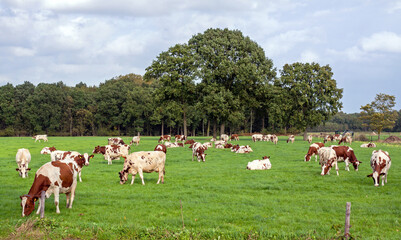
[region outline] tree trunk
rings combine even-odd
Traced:
[[[252,133],[252,129],[253,125],[252,127],[253,123],[253,119],[251,118],[253,118],[252,114],[253,116],[253,111],[251,108],[250,117],[250,133]]]
[[[165,135],[164,134],[164,121],[162,118],[161,125],[161,136]]]
[[[210,120],[208,120],[207,131],[207,135],[209,138],[210,134]]]
[[[262,119],[262,130],[265,129],[265,116],[263,116]]]
[[[204,127],[205,123],[204,125],[204,120],[202,120],[202,136],[205,136],[205,125]]]
[[[213,138],[217,139],[217,124],[215,120],[213,123]]]
[[[225,125],[223,122],[220,126],[220,136],[225,133]]]
[[[306,141],[307,139],[307,129],[305,129],[303,137],[303,140]]]

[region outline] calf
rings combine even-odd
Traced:
[[[42,191],[45,191],[45,197],[48,198],[53,194],[56,207],[56,213],[60,213],[59,206],[59,193],[65,193],[67,197],[67,208],[71,208],[74,200],[77,181],[77,177],[78,169],[83,167],[85,163],[85,159],[83,155],[79,155],[72,160],[65,160],[49,162],[40,167],[36,173],[34,181],[28,193],[28,194],[20,196],[22,209],[22,217],[27,216],[31,214],[35,207],[35,203],[40,197]],[[39,214],[41,207],[45,208],[39,204],[37,214]]]
[[[255,160],[251,162],[248,162],[247,167],[248,170],[266,170],[271,169],[270,156],[265,156],[264,155],[263,160]]]
[[[188,138],[184,135],[175,135],[175,142],[180,141],[184,141]]]
[[[375,148],[376,146],[376,144],[374,143],[367,143],[363,144],[359,147],[366,148]]]
[[[130,141],[130,145],[133,145],[131,144],[136,143],[136,146],[138,146],[140,141],[140,136],[134,136],[132,140]]]
[[[317,161],[318,150],[322,147],[324,147],[324,143],[318,142],[319,143],[315,143],[311,144],[306,155],[305,156],[304,161],[310,161],[311,158],[314,154],[315,156],[315,161]]]
[[[161,151],[165,153],[166,154],[167,149],[165,145],[161,144],[159,144],[155,147],[154,151]]]
[[[230,138],[230,142],[232,140],[239,141],[239,137],[238,134],[232,134]]]
[[[165,164],[166,158],[166,154],[162,151],[150,151],[146,152],[142,151],[143,152],[136,152],[132,153],[127,156],[124,156],[125,160],[123,170],[119,172],[120,184],[124,184],[128,179],[128,174],[132,174],[132,179],[131,184],[135,183],[134,182],[134,178],[138,172],[142,181],[142,185],[146,185],[143,178],[143,172],[149,173],[152,172],[159,172],[159,178],[156,184],[159,184],[160,180],[164,184]]]
[[[158,142],[160,143],[161,141],[163,143],[165,141],[170,141],[171,139],[171,135],[163,135],[159,138]]]
[[[370,164],[373,171],[373,173],[366,176],[368,177],[372,177],[374,182],[374,186],[379,186],[380,178],[381,175],[385,175],[382,179],[382,186],[384,186],[384,183],[387,183],[387,177],[389,168],[390,170],[391,164],[391,159],[388,152],[386,151],[382,151],[381,149],[379,150],[374,150],[371,157]]]
[[[105,146],[96,146],[94,150],[93,149],[93,153],[99,153],[104,155],[105,160],[107,160],[109,165],[112,164],[112,160],[115,160],[128,155],[129,154],[130,146],[128,145],[107,145]]]
[[[295,138],[295,136],[294,135],[290,135],[288,139],[287,138],[287,143],[291,142],[292,144],[294,142]]]
[[[28,166],[31,160],[31,156],[29,150],[27,149],[21,148],[23,149],[18,149],[16,156],[16,162],[18,166],[18,168],[16,168],[16,171],[18,171],[20,176],[23,178],[29,177],[28,176],[28,171],[32,170],[28,167]]]
[[[50,154],[55,151],[56,151],[56,149],[53,145],[53,147],[45,147],[41,150],[40,154]]]
[[[40,140],[43,140],[44,142],[48,142],[47,135],[35,135],[31,138],[36,140],[35,141],[35,142],[38,141],[40,142]]]
[[[125,142],[121,139],[123,138],[117,137],[113,137],[115,138],[108,138],[108,145],[125,145]]]
[[[266,134],[268,135],[263,135],[263,136],[262,140],[265,141],[270,142],[268,141],[272,141],[271,140],[272,135],[270,134]]]
[[[194,156],[196,156],[199,163],[202,159],[203,162],[205,162],[205,158],[206,154],[205,153],[206,147],[204,147],[201,143],[197,142],[193,144],[192,149],[193,152],[192,157],[192,161],[194,161]]]

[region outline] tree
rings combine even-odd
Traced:
[[[341,101],[343,89],[337,88],[336,80],[332,79],[333,74],[330,65],[321,66],[317,63],[301,63],[297,62],[290,65],[286,64],[281,71],[281,77],[276,81],[275,85],[283,89],[280,96],[282,104],[281,111],[277,113],[284,117],[284,128],[294,128],[298,130],[304,131],[304,139],[306,139],[307,132],[307,128],[316,126],[323,122],[327,121],[332,116],[336,114],[342,107]]]
[[[398,115],[396,111],[392,109],[395,105],[395,96],[394,96],[381,93],[376,95],[375,100],[371,102],[371,103],[361,107],[362,112],[361,113],[360,119],[364,121],[364,126],[368,126],[372,131],[377,131],[378,135],[378,139],[380,140],[380,135],[383,129],[388,128],[393,128],[397,119]]]
[[[158,99],[156,103],[158,105],[168,104],[169,106],[173,106],[172,109],[178,109],[182,116],[184,135],[187,135],[187,115],[189,107],[194,104],[195,96],[195,91],[194,74],[195,68],[193,55],[190,48],[185,44],[177,44],[165,52],[162,52],[152,64],[145,70],[147,71],[144,76],[144,79],[157,81],[158,87],[155,92]]]

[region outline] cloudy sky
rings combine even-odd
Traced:
[[[344,89],[343,111],[348,113],[359,112],[360,106],[372,102],[377,93],[396,95],[397,110],[401,108],[401,0],[394,1],[376,0],[337,0],[331,1],[309,0],[277,0],[273,1],[219,0],[186,1],[182,0],[46,0],[0,0],[0,86],[9,82],[17,86],[27,80],[35,84],[42,82],[51,83],[62,81],[71,87],[82,81],[93,86],[117,76],[132,73],[143,75],[147,66],[163,51],[178,43],[185,43],[195,34],[204,32],[207,28],[221,28],[238,29],[255,41],[263,48],[279,71],[285,63],[304,62],[317,62],[322,65],[329,64],[332,68],[339,87]]]

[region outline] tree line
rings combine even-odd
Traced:
[[[41,83],[36,86],[29,82],[14,86],[8,83],[0,88],[0,134],[8,136],[22,136],[38,134],[81,136],[88,135],[150,135],[171,134],[202,135],[230,133],[274,132],[278,133],[297,132],[304,132],[327,121],[341,109],[342,89],[338,88],[329,65],[321,66],[317,63],[294,63],[284,65],[278,74],[272,60],[267,57],[264,51],[256,42],[245,36],[239,30],[219,29],[209,29],[202,33],[196,34],[184,44],[176,44],[158,55],[143,75],[131,74],[116,77],[96,86],[88,86],[82,82],[73,87],[66,86],[63,82],[49,84]]]

